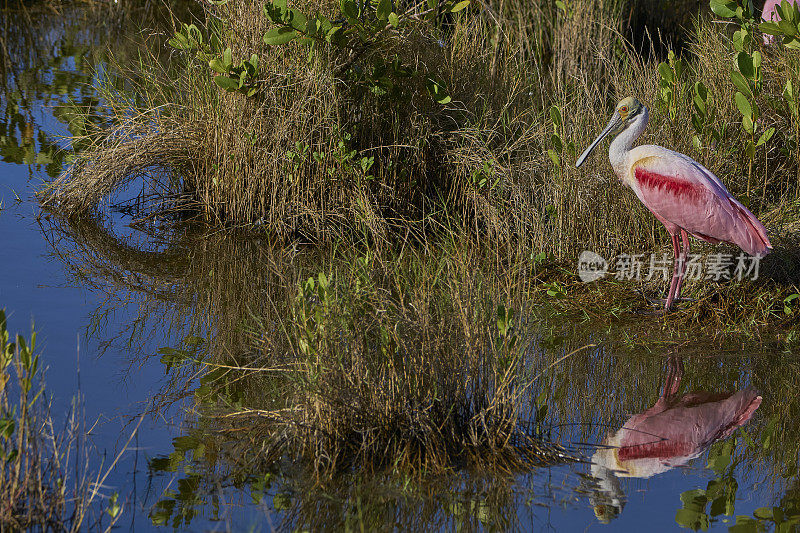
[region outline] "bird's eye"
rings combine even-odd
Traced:
[[[624,106],[620,108],[620,112],[623,113],[627,113],[628,111],[628,107],[626,106]]]

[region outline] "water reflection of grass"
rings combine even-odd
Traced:
[[[464,471],[500,478],[566,459],[572,442],[600,442],[605,432],[619,428],[622,413],[641,412],[658,399],[664,355],[675,352],[687,358],[686,388],[710,391],[756,386],[766,399],[747,431],[753,443],[740,446],[744,469],[781,483],[800,447],[800,429],[789,415],[799,408],[789,370],[797,365],[792,341],[763,329],[740,332],[701,343],[682,317],[664,320],[627,314],[621,322],[610,316],[587,319],[561,303],[536,301],[558,273],[545,266],[499,264],[479,247],[450,242],[383,253],[345,246],[328,250],[271,246],[261,240],[176,226],[171,239],[144,250],[118,238],[94,220],[52,221],[49,232],[60,257],[81,281],[108,290],[109,302],[134,301],[141,310],[138,324],[129,331],[132,346],[143,332],[180,328],[186,342],[158,354],[169,370],[170,385],[160,393],[163,403],[186,397],[194,407],[185,436],[169,455],[150,463],[154,473],[187,471],[175,493],[166,493],[151,515],[156,521],[187,520],[215,497],[217,486],[268,496],[292,523],[315,523],[315,514],[332,492],[341,491],[340,513],[364,499],[396,498],[398,485],[415,488]],[[361,476],[383,480],[385,491],[346,489]],[[777,420],[781,444],[765,448],[760,437],[772,420]],[[485,504],[479,499],[464,504],[474,517]],[[480,512],[504,514],[501,507]]]
[[[184,17],[191,16],[184,2],[166,2],[157,4],[133,2],[82,2],[78,4],[60,1],[24,2],[15,0],[4,4],[0,10],[2,21],[0,25],[0,89],[3,95],[2,110],[0,117],[0,155],[5,162],[30,165],[34,169],[44,171],[52,178],[57,177],[72,157],[71,151],[82,148],[80,142],[67,146],[50,124],[42,124],[43,109],[51,109],[54,118],[62,123],[69,135],[81,135],[95,122],[102,105],[93,85],[111,60],[129,61],[138,54],[142,41],[135,33],[144,27],[166,29],[170,13]],[[111,82],[110,75],[103,78]]]

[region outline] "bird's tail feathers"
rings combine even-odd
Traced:
[[[741,220],[747,228],[743,241],[735,243],[746,252],[755,256],[764,256],[772,251],[772,246],[767,235],[766,229],[760,221],[743,205],[734,198],[728,197],[731,203]]]

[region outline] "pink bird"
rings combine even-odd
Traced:
[[[780,21],[780,17],[776,9],[777,5],[781,4],[781,0],[766,0],[762,12],[762,20],[766,22],[774,22],[776,23]],[[764,44],[770,44],[776,42],[776,36],[767,34],[763,34],[763,38]],[[787,3],[796,5],[800,8],[800,0],[787,0]]]
[[[684,368],[680,360],[674,357],[669,359],[667,376],[662,395],[653,406],[642,413],[631,416],[620,430],[604,438],[605,447],[598,449],[592,458],[592,475],[597,482],[599,491],[592,497],[597,518],[605,522],[619,514],[626,498],[619,485],[618,477],[648,478],[684,464],[700,455],[712,444],[731,435],[735,429],[747,423],[761,404],[762,399],[756,390],[749,388],[734,393],[697,391],[677,397]]]
[[[720,180],[710,171],[686,155],[653,145],[632,146],[648,125],[648,108],[631,96],[620,101],[608,125],[576,161],[576,168],[580,166],[605,137],[611,134],[614,138],[609,147],[609,159],[618,178],[633,191],[639,199],[664,225],[671,236],[674,255],[673,273],[665,304],[665,310],[670,310],[674,301],[679,299],[690,245],[688,235],[716,244],[722,242],[734,243],[748,254],[760,257],[769,253],[772,249],[765,228],[753,214],[730,194]]]

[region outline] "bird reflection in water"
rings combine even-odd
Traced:
[[[618,516],[625,504],[626,498],[619,481],[620,477],[648,478],[684,464],[700,455],[715,442],[731,435],[735,429],[746,424],[761,403],[762,398],[755,389],[749,388],[734,393],[697,391],[678,396],[683,370],[682,360],[672,356],[667,363],[667,373],[663,392],[654,406],[641,413],[631,416],[621,429],[605,438],[602,446],[592,457],[591,474],[595,485],[590,500],[599,521],[607,523]]]

